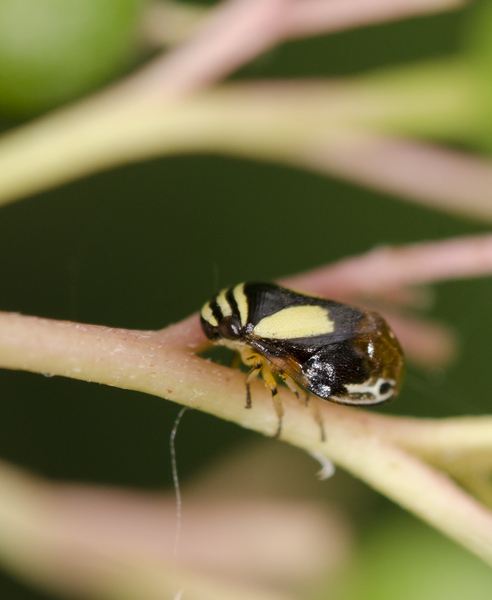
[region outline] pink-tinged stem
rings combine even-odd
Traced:
[[[228,0],[217,5],[204,20],[202,27],[194,37],[172,51],[161,56],[137,73],[128,78],[123,84],[139,94],[150,94],[153,100],[164,99],[171,99],[197,91],[221,79],[262,53],[276,43],[279,37],[279,28],[294,0]]]
[[[141,86],[141,91],[154,93],[165,98],[174,98],[203,88],[227,76],[285,39],[320,34],[370,24],[401,19],[417,15],[455,9],[465,5],[468,0],[235,0],[228,0],[218,4],[204,19],[200,29],[194,37],[172,51],[163,55],[125,82],[133,88]]]
[[[467,0],[324,0],[300,0],[292,6],[286,18],[284,29],[286,37],[299,37],[309,35],[320,34],[372,24],[403,19],[416,16],[457,9],[467,4]]]
[[[492,220],[492,162],[486,158],[424,143],[376,134],[354,134],[343,140],[316,141],[299,155],[300,163],[309,168],[345,178],[349,180],[422,205],[469,217]]]
[[[299,288],[321,295],[334,294],[348,296],[379,294],[384,295],[388,289],[396,289],[407,286],[444,280],[492,275],[492,234],[485,234],[456,238],[434,242],[426,242],[396,247],[380,247],[360,256],[344,259],[333,264],[282,280],[283,284],[289,287]]]

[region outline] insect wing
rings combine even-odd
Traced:
[[[284,373],[295,381],[299,385],[314,394],[326,399],[335,394],[345,394],[343,383],[347,381],[363,381],[367,374],[362,358],[352,352],[349,341],[346,337],[339,342],[340,335],[291,340],[251,339],[248,343],[272,364],[274,370],[280,373]],[[333,339],[333,343],[328,343]]]

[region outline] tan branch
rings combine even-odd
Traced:
[[[253,409],[244,410],[245,393],[244,377],[241,373],[198,358],[189,351],[174,349],[167,342],[165,333],[135,332],[38,319],[5,313],[0,315],[0,363],[7,368],[32,370],[73,377],[146,392],[180,402],[269,435],[276,431],[277,421],[270,398],[260,381],[253,386]],[[477,502],[462,491],[446,477],[406,452],[388,443],[371,428],[371,422],[364,411],[350,409],[314,399],[323,418],[328,441],[321,443],[318,427],[310,410],[300,405],[290,392],[283,391],[283,401],[286,411],[282,439],[309,451],[323,454],[456,540],[492,565],[492,515]],[[188,332],[187,344],[195,344],[197,349],[204,340],[197,323],[187,322],[185,328]]]

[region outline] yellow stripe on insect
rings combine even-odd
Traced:
[[[243,327],[246,325],[248,317],[248,301],[244,292],[244,282],[234,287],[233,291],[233,295],[236,301],[240,315],[241,323]]]
[[[201,311],[201,315],[203,319],[211,325],[215,327],[219,325],[218,324],[217,320],[213,314],[213,312],[210,306],[210,303],[206,303],[203,307]]]
[[[335,323],[329,317],[328,310],[320,306],[296,306],[283,309],[263,319],[255,326],[253,331],[255,335],[265,338],[278,339],[289,339],[316,336],[330,333],[334,331]]]
[[[232,315],[232,310],[226,298],[226,293],[229,289],[224,289],[216,296],[216,301],[224,317]]]

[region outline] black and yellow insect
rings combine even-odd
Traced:
[[[397,394],[402,383],[404,368],[402,350],[395,336],[383,318],[378,314],[326,299],[302,294],[272,283],[249,282],[222,290],[203,306],[201,313],[201,323],[204,333],[212,341],[237,351],[250,370],[246,378],[247,394],[246,408],[251,406],[249,384],[261,371],[265,384],[271,391],[274,405],[279,421],[277,437],[280,433],[283,411],[274,374],[278,374],[299,398],[297,385],[317,396],[336,403],[350,405],[372,405],[386,402]]]

